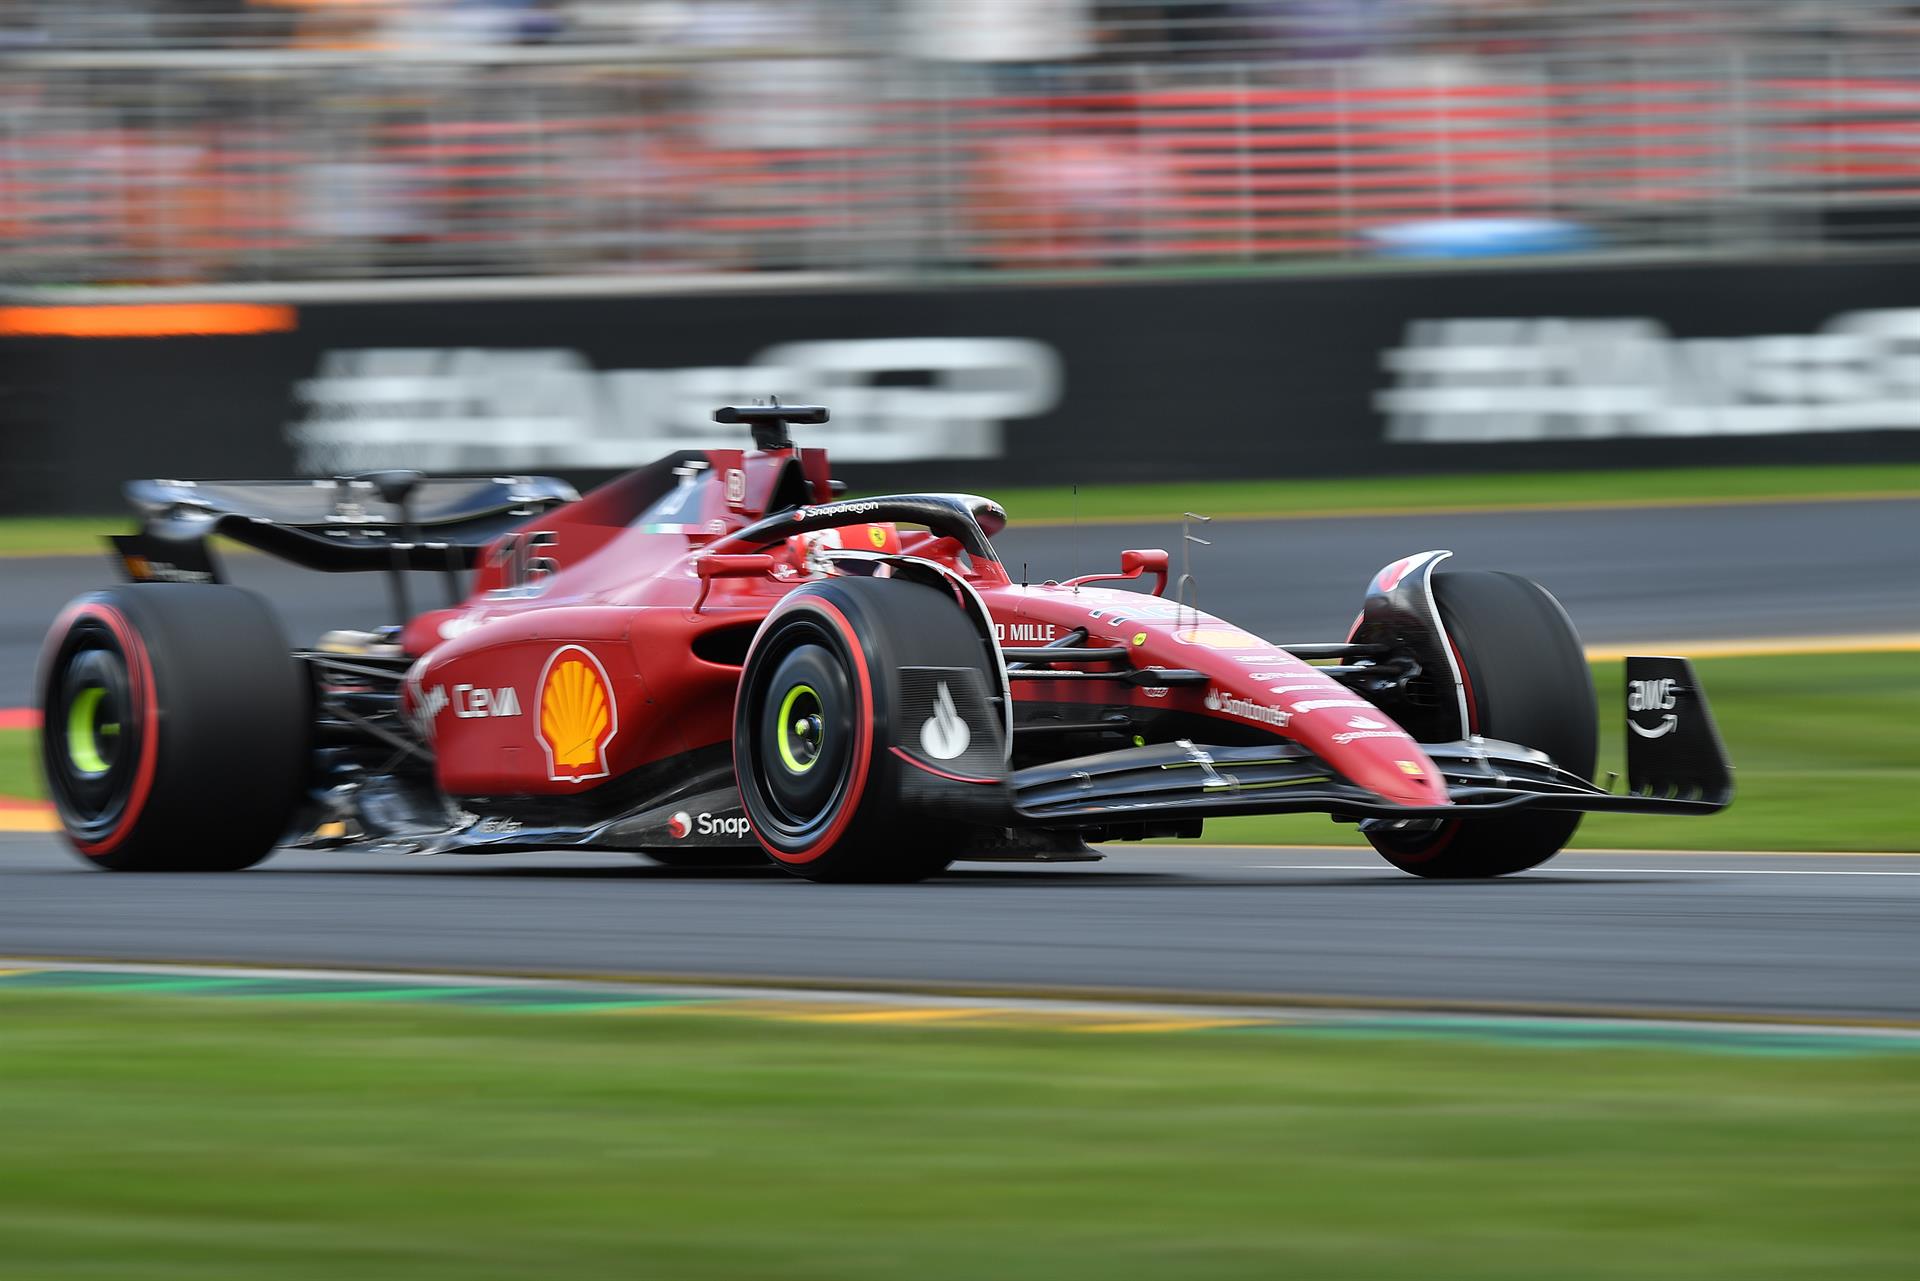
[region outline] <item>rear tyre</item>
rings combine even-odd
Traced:
[[[1546,753],[1562,768],[1591,780],[1597,755],[1597,707],[1590,671],[1577,635],[1563,608],[1546,589],[1526,578],[1506,573],[1472,571],[1434,574],[1434,596],[1464,678],[1470,731],[1485,737],[1517,743]],[[1485,878],[1517,872],[1544,862],[1565,847],[1580,823],[1579,813],[1541,811],[1447,821],[1435,830],[1418,833],[1380,831],[1368,833],[1374,848],[1398,868],[1428,878]]]
[[[40,757],[49,792],[71,844],[92,865],[116,871],[217,871],[242,869],[266,857],[284,834],[305,792],[310,742],[309,694],[276,618],[258,596],[234,587],[167,583],[124,587],[82,595],[61,614],[41,653],[39,692],[44,718]]]
[[[901,666],[973,667],[992,683],[999,677],[987,669],[987,645],[949,593],[915,581],[847,577],[805,587],[788,596],[761,627],[744,666],[735,709],[735,768],[744,807],[753,831],[776,865],[815,881],[912,882],[937,874],[963,851],[969,829],[954,822],[931,823],[917,817],[902,803],[903,771],[915,768],[890,749],[902,706]]]

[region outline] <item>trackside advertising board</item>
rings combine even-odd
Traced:
[[[200,304],[183,317],[133,314],[138,308],[0,308],[0,511],[112,511],[124,478],[321,475],[405,465],[443,473],[553,472],[587,483],[675,449],[741,442],[707,417],[715,405],[769,395],[830,404],[834,422],[802,434],[834,451],[840,474],[858,486],[972,487],[1158,479],[1920,458],[1920,268],[1897,262],[1651,268],[1460,270],[1301,279],[741,294],[311,304],[231,315]]]

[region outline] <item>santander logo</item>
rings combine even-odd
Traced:
[[[1242,718],[1278,728],[1285,727],[1292,718],[1287,711],[1257,703],[1251,700],[1237,697],[1216,687],[1210,687],[1203,703],[1208,710]]]

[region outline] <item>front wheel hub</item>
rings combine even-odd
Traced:
[[[780,824],[801,832],[828,818],[845,787],[854,733],[851,691],[838,657],[825,646],[808,640],[796,645],[775,663],[767,679],[753,691],[761,706],[755,717],[759,788]]]

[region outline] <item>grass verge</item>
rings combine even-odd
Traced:
[[[874,1279],[943,1278],[1278,1277],[1600,1281],[1605,1278],[1906,1278],[1920,1246],[1920,1061],[1913,1056],[1770,1059],[1656,1050],[1581,1050],[1311,1033],[1216,1032],[1112,1038],[1044,1032],[795,1026],[683,1014],[557,1014],[26,993],[0,995],[0,1128],[14,1157],[0,1166],[0,1239],[18,1276],[209,1281],[605,1277]]]
[[[1882,653],[1705,659],[1697,664],[1737,771],[1738,798],[1724,814],[1703,818],[1595,814],[1584,821],[1576,845],[1592,848],[1920,851],[1920,827],[1912,820],[1912,799],[1920,789],[1920,653]],[[1317,814],[1214,820],[1207,824],[1208,840],[1249,843],[1362,845],[1354,830]],[[1602,714],[1601,769],[1623,769],[1622,664],[1610,661],[1594,667]],[[30,731],[0,731],[0,795],[38,797],[42,792]]]
[[[1082,486],[1077,497],[1069,487],[1006,488],[993,491],[1017,522],[1173,519],[1188,509],[1219,517],[1379,511],[1479,510],[1543,505],[1796,499],[1920,493],[1920,463],[1794,467],[1681,468],[1636,470],[1124,484]],[[20,517],[0,519],[0,556],[100,554],[102,534],[132,530],[134,522],[127,513],[81,517]]]
[[[45,793],[35,750],[35,732],[27,730],[0,730],[0,797],[40,799]]]
[[[1408,476],[1081,486],[1077,498],[1069,487],[995,489],[993,493],[1015,522],[1177,519],[1188,509],[1216,517],[1302,515],[1368,511],[1480,510],[1551,505],[1753,501],[1920,493],[1920,463],[1797,467],[1741,467],[1486,474],[1453,476]]]
[[[137,523],[131,514],[123,512],[109,515],[60,517],[0,517],[0,555],[11,556],[64,555],[105,555],[107,550],[104,538],[107,534],[133,532]]]

